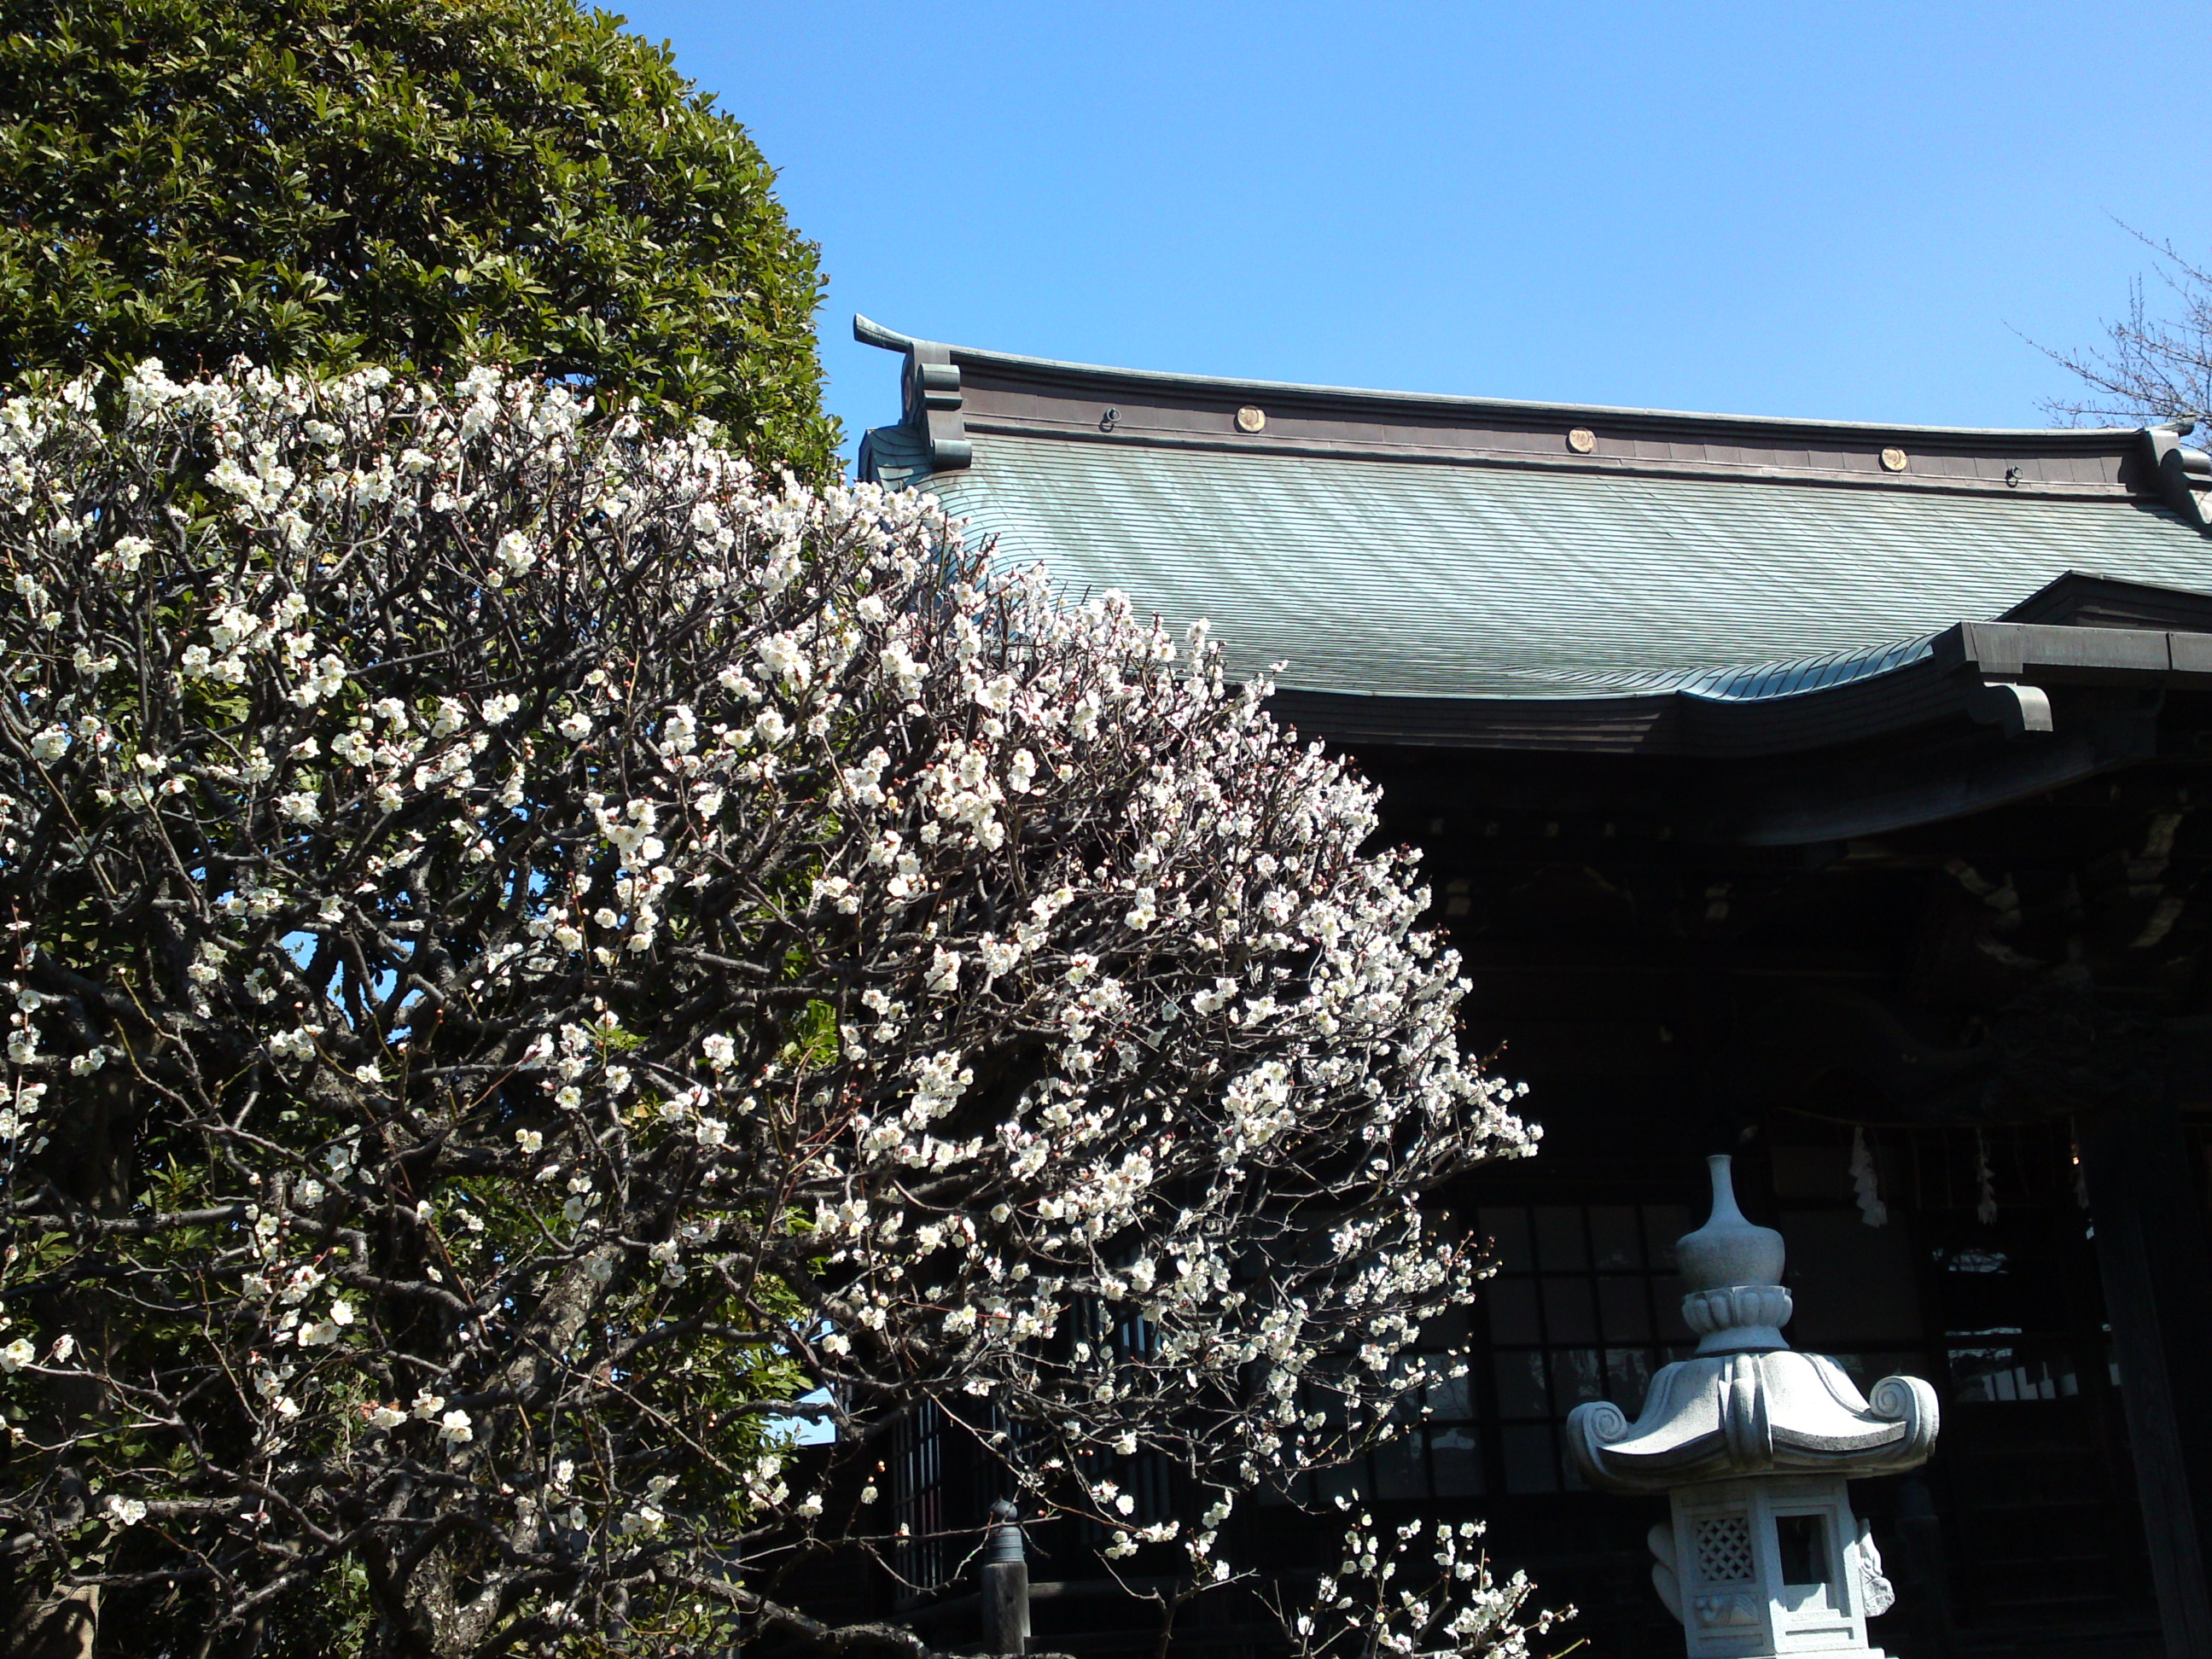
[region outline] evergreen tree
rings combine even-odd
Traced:
[[[324,372],[367,362],[432,374],[483,361],[541,374],[670,416],[709,416],[754,458],[818,476],[833,465],[836,428],[820,412],[812,320],[822,288],[815,246],[794,234],[772,191],[774,174],[744,131],[676,72],[668,52],[570,0],[0,0],[0,381],[37,369],[125,371],[149,356],[179,371],[217,368],[239,354],[274,368]]]

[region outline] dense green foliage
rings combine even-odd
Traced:
[[[743,129],[678,75],[667,52],[569,0],[0,0],[0,380],[37,368],[123,368],[153,356],[180,371],[217,367],[240,353],[270,367],[324,370],[364,361],[434,374],[480,360],[527,368],[672,414],[710,416],[754,456],[818,475],[830,466],[836,429],[820,413],[812,323],[822,286],[813,246],[795,236],[771,190],[774,174]]]

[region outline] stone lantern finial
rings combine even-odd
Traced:
[[[1705,1224],[1677,1242],[1678,1263],[1685,1292],[1682,1312],[1691,1329],[1699,1335],[1699,1355],[1779,1350],[1789,1346],[1779,1328],[1792,1315],[1790,1294],[1782,1283],[1786,1247],[1779,1231],[1748,1222],[1735,1203],[1729,1156],[1717,1155],[1707,1158],[1713,1193],[1711,1214]]]
[[[1611,1401],[1577,1406],[1567,1422],[1569,1454],[1590,1486],[1624,1493],[1668,1493],[1674,1520],[1652,1529],[1655,1587],[1683,1626],[1692,1659],[1759,1659],[1781,1654],[1874,1659],[1864,1624],[1894,1600],[1869,1532],[1850,1511],[1845,1479],[1911,1468],[1928,1458],[1940,1420],[1933,1389],[1917,1377],[1887,1376],[1864,1398],[1833,1359],[1790,1350],[1780,1330],[1792,1314],[1781,1234],[1747,1221],[1735,1203],[1728,1156],[1709,1158],[1714,1200],[1709,1221],[1678,1243],[1686,1320],[1699,1339],[1694,1357],[1660,1369],[1634,1423]]]

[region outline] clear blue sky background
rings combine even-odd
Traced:
[[[862,427],[896,417],[896,359],[851,342],[853,311],[924,337],[1067,359],[1219,374],[1516,398],[1911,422],[2033,425],[2067,378],[2023,340],[2089,344],[2152,260],[2113,218],[2212,256],[2212,178],[2176,105],[2201,98],[2203,6],[1906,4],[1171,3],[838,3],[832,0],[659,0],[625,9],[635,29],[673,42],[680,68],[749,126],[775,167],[795,224],[821,243],[831,283],[822,327],[831,410],[846,422],[848,455]]]

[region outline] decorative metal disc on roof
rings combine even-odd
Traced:
[[[1240,430],[1248,433],[1258,433],[1266,426],[1266,414],[1259,407],[1242,406],[1237,410],[1236,422]]]
[[[1907,454],[1900,448],[1889,446],[1880,452],[1880,464],[1885,471],[1894,473],[1905,471],[1908,465]]]
[[[1591,429],[1577,426],[1567,434],[1567,442],[1570,448],[1577,454],[1589,454],[1594,452],[1595,442],[1595,434]]]

